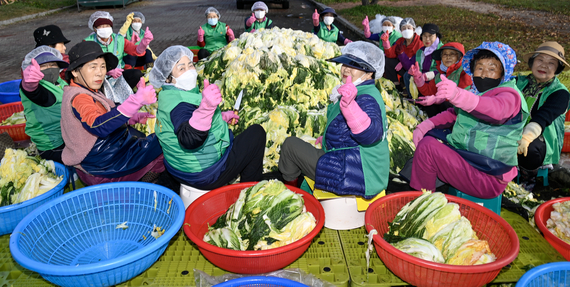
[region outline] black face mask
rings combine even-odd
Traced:
[[[475,86],[479,92],[485,92],[490,89],[494,88],[500,85],[501,81],[501,79],[482,78],[480,77],[473,77],[473,81]]]
[[[47,81],[55,85],[59,77],[59,68],[48,68],[41,71],[44,75],[44,76],[43,80]]]

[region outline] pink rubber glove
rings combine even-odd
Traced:
[[[347,124],[351,130],[353,134],[360,134],[370,126],[371,121],[368,115],[362,110],[358,104],[354,99],[356,98],[358,91],[354,84],[353,85],[351,76],[348,76],[346,83],[339,87],[338,91],[342,96],[340,102],[340,109],[347,122]]]
[[[198,41],[200,42],[204,42],[204,38],[205,32],[202,28],[201,25],[198,30]]]
[[[400,62],[395,66],[395,70],[398,71],[400,71],[403,67],[402,63]]]
[[[434,123],[429,119],[427,119],[418,125],[417,125],[413,133],[413,141],[415,146],[417,147],[419,143],[424,137],[427,132],[431,130],[435,127]]]
[[[445,75],[440,75],[441,81],[436,85],[437,89],[436,97],[448,99],[447,100],[456,107],[462,109],[467,112],[473,111],[477,106],[479,102],[480,97],[466,90],[457,87],[456,83],[448,79],[447,79]]]
[[[391,48],[391,45],[389,41],[389,34],[385,32],[380,36],[380,38],[382,42],[383,48],[386,50]]]
[[[227,33],[226,34],[228,38],[229,43],[230,42],[234,40],[235,38],[235,36],[233,30],[228,27],[227,29]]]
[[[143,38],[141,42],[136,48],[136,52],[139,54],[144,54],[148,46],[153,39],[153,35],[150,30],[149,27],[146,27],[146,29]]]
[[[322,138],[324,137],[320,136],[316,139],[315,144],[316,145],[317,145],[321,144],[322,146]]]
[[[122,74],[124,70],[120,68],[116,68],[109,71],[108,71],[106,75],[113,77],[115,79],[119,78]]]
[[[425,83],[425,78],[423,74],[421,73],[418,62],[415,62],[415,64],[411,66],[408,72],[414,79],[414,81],[417,87],[422,87]]]
[[[317,9],[314,10],[316,11],[312,14],[313,26],[319,26],[319,12],[318,14]]]
[[[367,15],[363,21],[362,20],[362,24],[364,27],[364,34],[366,38],[369,38],[371,36],[371,32],[370,29],[368,16]]]
[[[145,86],[145,82],[142,76],[137,86],[138,89],[136,93],[131,95],[120,105],[117,108],[122,114],[130,118],[135,116],[139,110],[142,106],[151,104],[157,102],[156,92],[152,85]]]
[[[221,113],[222,115],[222,119],[229,124],[230,124],[234,125],[238,123],[239,119],[239,116],[233,111],[226,111]]]
[[[354,42],[352,41],[347,38],[345,38],[344,43],[344,45],[347,45],[349,43]]]
[[[432,96],[423,96],[418,98],[415,103],[418,104],[425,106],[429,106],[437,104],[440,104],[446,101],[446,99],[444,98],[438,97],[434,95],[430,95]]]
[[[189,121],[189,124],[194,128],[200,131],[206,131],[210,129],[213,115],[216,109],[221,102],[222,98],[221,93],[217,85],[213,84],[209,84],[209,82],[206,78],[204,81],[204,89],[202,93],[202,100],[198,108],[193,112],[192,116]]]
[[[155,118],[155,116],[147,112],[139,112],[129,119],[128,123],[129,125],[133,125],[137,123],[146,124],[148,118]]]
[[[43,79],[44,75],[41,71],[41,70],[40,66],[35,59],[31,59],[31,65],[30,65],[25,69],[23,73],[22,86],[23,89],[29,92],[35,91],[38,87],[39,83],[39,81]]]
[[[248,18],[248,20],[246,22],[246,27],[251,27],[252,25],[256,20],[255,14],[253,13],[252,12],[252,16]]]

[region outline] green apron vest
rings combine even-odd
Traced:
[[[544,129],[542,134],[545,140],[547,150],[543,165],[552,164],[558,164],[559,162],[564,139],[564,125],[566,112],[558,117],[548,126]],[[538,104],[538,109],[542,106],[550,94],[551,94],[559,90],[568,90],[559,80],[556,76],[553,82],[542,90],[542,95]],[[522,91],[528,83],[528,79],[527,76],[518,76],[517,87]],[[530,113],[537,98],[530,97],[526,97],[526,102]],[[527,123],[531,120],[529,116]]]
[[[201,26],[205,33],[204,38],[206,43],[204,48],[211,53],[223,47],[228,44],[226,37],[226,23],[218,22],[215,28],[208,24],[207,23]]]
[[[521,92],[515,85],[515,80],[513,79],[496,87],[508,87],[516,90],[521,98],[521,110],[523,118],[521,122],[509,125],[505,124],[500,125],[487,123],[460,109],[456,108],[457,118],[451,134],[447,135],[448,143],[454,148],[473,152],[502,162],[510,166],[514,166],[518,165],[517,157],[518,143],[522,136],[522,130],[528,115],[528,109]]]
[[[401,34],[399,31],[393,30],[389,37],[389,40],[390,46],[393,46],[396,41],[403,36]],[[382,44],[382,40],[380,40],[379,43],[379,47],[383,52],[384,50],[384,48]],[[381,37],[382,36],[384,32],[382,31],[379,36]]]
[[[36,145],[39,150],[43,151],[52,150],[60,146],[64,143],[61,132],[61,126],[60,122],[61,118],[61,107],[63,92],[63,87],[68,84],[60,78],[58,78],[58,86],[44,80],[40,80],[39,84],[46,88],[51,93],[55,96],[56,101],[51,107],[43,107],[34,103],[26,97],[24,93],[20,90],[20,94],[26,120],[26,124],[25,131]]]
[[[272,24],[272,20],[271,20],[267,18],[264,20],[266,21],[260,22],[256,20],[249,28],[247,27],[245,27],[245,31],[248,32],[249,32],[253,29],[257,30],[256,31],[263,28],[264,29],[268,26]]]
[[[161,144],[166,161],[174,168],[181,171],[191,173],[198,173],[211,166],[219,160],[224,153],[230,142],[229,135],[229,130],[226,122],[222,118],[220,109],[217,107],[213,116],[211,128],[207,138],[203,145],[193,150],[184,149],[179,143],[170,116],[171,111],[180,103],[184,102],[199,106],[202,96],[197,87],[190,91],[182,91],[170,85],[163,85],[158,100],[157,120],[155,126],[155,132]]]
[[[129,28],[127,31],[125,38],[130,41],[132,38],[134,33],[132,27],[129,27]],[[139,38],[141,39],[134,44],[139,45],[144,37],[145,30],[142,29],[142,26],[139,34]],[[128,54],[124,53],[123,52],[123,56],[125,56]]]
[[[334,24],[331,24],[331,30],[329,31],[326,25],[322,22],[320,22],[320,27],[319,31],[317,35],[320,39],[327,42],[331,42],[335,43],[336,42],[338,38],[339,30]]]
[[[423,64],[425,60],[425,54],[424,50],[420,49],[418,49],[418,51],[416,53],[416,60],[418,63],[421,71]],[[435,61],[432,57],[430,68],[430,71],[437,71],[437,66]],[[437,47],[438,50],[442,45],[443,47],[443,43],[440,41]]]
[[[381,140],[371,145],[360,145],[356,147],[326,150],[326,131],[333,119],[337,117],[340,112],[340,100],[334,104],[330,104],[327,109],[327,122],[324,134],[322,140],[322,147],[325,152],[329,152],[337,150],[346,149],[359,148],[364,176],[365,182],[365,196],[372,196],[384,191],[388,184],[390,163],[390,157],[388,143],[386,136],[388,129],[388,123],[386,115],[384,102],[378,89],[373,85],[357,85],[358,95],[367,94],[373,97],[377,102],[380,107],[382,115],[383,130],[384,134]]]
[[[95,32],[83,40],[88,41],[93,41],[97,42],[105,53],[110,52],[118,58],[119,62],[118,67],[124,68],[123,56],[127,53],[124,52],[124,37],[121,35],[113,33],[110,37],[113,39],[110,45],[104,45],[100,43]]]
[[[447,78],[448,79],[456,83],[457,84],[459,84],[461,74],[463,71],[463,67],[459,67],[459,68],[451,73]],[[438,84],[440,81],[441,83],[441,74],[439,73],[438,72],[435,76],[435,84]],[[468,88],[470,87],[466,87],[466,89]]]

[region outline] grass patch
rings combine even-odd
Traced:
[[[503,5],[510,8],[515,8],[545,11],[553,13],[558,13],[568,15],[570,15],[570,0],[512,0],[475,0],[473,1],[495,4]]]
[[[27,15],[38,13],[54,9],[67,6],[73,5],[77,4],[75,0],[19,0],[12,4],[0,6],[0,21],[6,20]]]
[[[395,15],[402,17],[412,17],[418,26],[427,23],[434,23],[438,25],[443,36],[442,42],[461,42],[465,47],[466,51],[477,47],[484,41],[498,41],[509,45],[516,51],[518,59],[522,62],[522,55],[532,51],[545,41],[553,40],[563,45],[566,52],[570,52],[570,35],[552,33],[543,30],[539,31],[521,23],[516,23],[492,14],[483,14],[457,8],[453,8],[439,5],[427,6],[389,7],[376,5],[372,6],[357,6],[353,8],[340,10],[336,12],[357,26],[362,28],[361,21],[367,15],[372,19],[376,14]],[[516,71],[529,70],[527,64],[521,63],[515,67]]]
[[[317,2],[319,2],[326,5],[334,4],[339,3],[357,3],[355,2],[361,3],[361,0],[321,0]]]

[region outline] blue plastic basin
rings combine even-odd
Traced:
[[[19,86],[21,81],[19,78],[18,80],[14,80],[6,82],[0,83],[0,102],[4,104],[9,103],[21,101],[21,99],[19,95]]]

